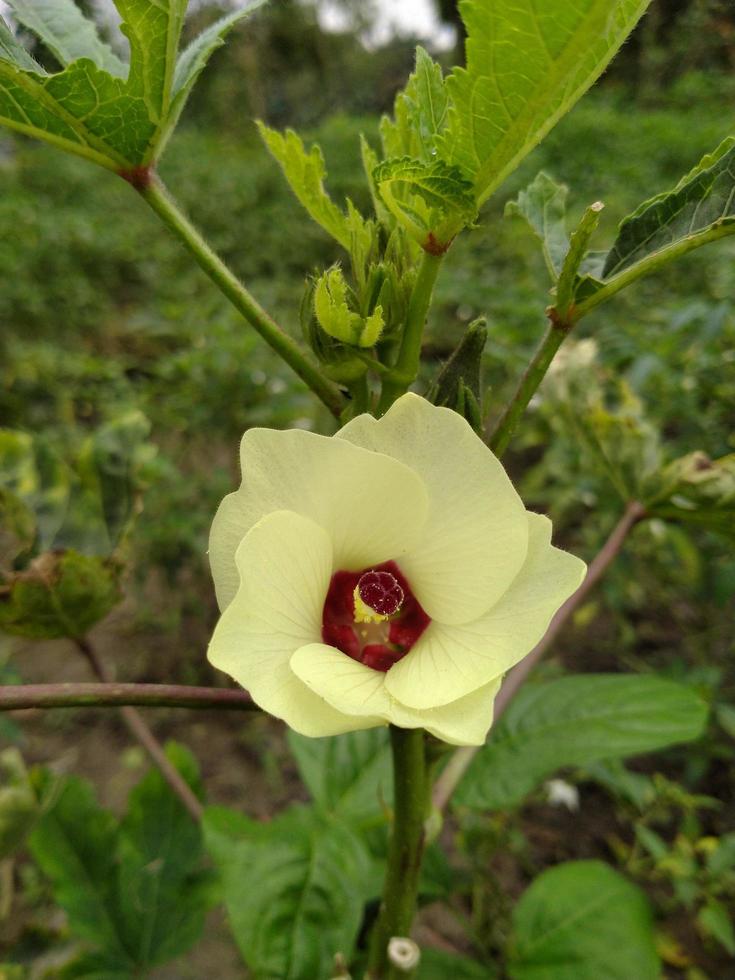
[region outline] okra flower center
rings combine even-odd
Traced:
[[[408,582],[395,563],[391,561],[359,572],[337,571],[332,576],[323,609],[322,624],[323,641],[374,670],[386,672],[409,652],[429,624],[430,619],[414,595]]]

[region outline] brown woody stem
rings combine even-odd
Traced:
[[[120,708],[120,714],[128,729],[145,750],[194,820],[200,821],[203,814],[203,807],[190,787],[166,755],[162,746],[136,708],[128,705]],[[87,660],[96,676],[104,683],[110,683],[113,678],[110,670],[87,638],[80,637],[75,639],[76,646]]]
[[[0,686],[0,711],[7,711],[42,708],[115,707],[127,705],[200,709],[259,710],[245,690],[174,685],[111,682],[107,683],[70,683]]]

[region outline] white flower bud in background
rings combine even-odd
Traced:
[[[547,794],[547,801],[554,806],[564,806],[569,810],[574,812],[580,809],[579,792],[575,786],[561,779],[553,779],[545,783],[545,787]]]
[[[412,940],[406,937],[393,937],[389,940],[388,947],[388,957],[391,964],[400,970],[407,973],[415,969],[420,962],[421,954],[419,946]]]

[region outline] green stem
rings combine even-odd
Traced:
[[[573,317],[575,322],[599,305],[638,279],[650,274],[677,258],[712,241],[735,234],[735,225],[731,223],[716,224],[703,231],[683,238],[669,246],[651,254],[615,275],[588,298],[582,301],[574,308]]]
[[[413,971],[406,972],[391,963],[388,957],[388,945],[391,937],[408,937],[416,910],[418,886],[424,842],[424,827],[428,801],[429,785],[426,760],[425,734],[422,729],[408,730],[390,726],[394,773],[394,818],[388,857],[388,864],[380,912],[371,936],[367,975],[370,980],[404,980],[413,975]]]
[[[338,418],[344,406],[340,393],[306,357],[294,340],[286,334],[261,306],[212,249],[176,204],[157,175],[152,174],[149,181],[135,187],[141,195],[163,222],[186,247],[203,270],[240,313],[322,401],[334,416]]]
[[[394,377],[384,382],[377,414],[383,415],[393,403],[408,387],[416,377],[419,369],[422,337],[434,287],[441,264],[444,255],[433,255],[424,251],[409,303],[405,327],[397,360],[392,370]]]
[[[570,330],[570,325],[552,319],[546,332],[537,350],[521,378],[515,392],[497,423],[489,440],[489,445],[498,457],[502,456],[508,445],[518,422],[547,372],[554,357]]]
[[[349,388],[352,398],[351,413],[352,417],[369,411],[370,405],[370,392],[367,377],[367,372],[358,379],[350,384]]]

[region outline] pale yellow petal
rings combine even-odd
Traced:
[[[329,534],[334,552],[334,569],[356,570],[401,557],[419,541],[428,511],[428,495],[420,478],[407,466],[388,455],[368,451],[344,441],[299,430],[279,431],[253,428],[244,435],[241,447],[243,481],[240,489],[223,500],[213,522],[209,545],[209,555],[219,607],[224,609],[234,596],[239,582],[234,553],[247,531],[265,515],[275,510],[289,510],[312,519]]]
[[[482,744],[492,721],[494,699],[500,686],[499,678],[453,703],[420,711],[406,707],[389,694],[386,685],[387,674],[369,668],[330,646],[323,644],[311,644],[296,650],[290,662],[294,672],[309,688],[336,708],[362,719],[365,727],[389,723],[405,728],[424,728],[437,737],[452,744],[465,745]]]
[[[378,716],[385,722],[389,721],[390,700],[385,688],[385,674],[367,667],[336,648],[323,643],[311,643],[295,651],[290,661],[291,669],[309,688],[344,713],[357,716]]]
[[[587,567],[580,559],[550,545],[551,523],[545,516],[528,513],[529,545],[527,560],[510,587],[492,609],[475,621],[458,627],[432,622],[412,650],[387,673],[388,691],[403,703],[419,709],[454,701],[498,677],[523,658],[542,638],[554,613],[582,582]]]
[[[208,657],[213,665],[229,674],[250,693],[256,703],[300,733],[312,736],[330,735],[370,726],[361,718],[352,717],[333,707],[307,687],[289,667],[290,658],[299,647],[320,640],[322,610],[332,571],[332,545],[328,534],[312,521],[289,511],[276,511],[269,514],[251,528],[237,549],[235,559],[241,582],[236,594],[220,617],[208,649]]]
[[[493,716],[494,700],[501,686],[502,678],[498,678],[467,695],[448,704],[422,711],[406,708],[402,709],[410,712],[423,719],[423,725],[429,733],[446,742],[457,745],[482,745],[492,724]]]
[[[500,462],[456,412],[433,406],[424,399],[410,393],[401,397],[379,421],[367,415],[358,416],[337,433],[337,438],[391,456],[407,465],[420,476],[428,491],[430,508],[420,541],[398,562],[420,602],[432,619],[450,624],[471,622],[488,610],[507,589],[525,562],[528,534],[524,507]]]

